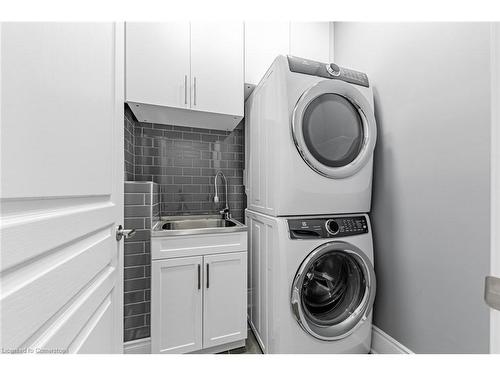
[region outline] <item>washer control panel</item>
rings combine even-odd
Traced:
[[[334,238],[364,234],[369,232],[367,220],[365,216],[344,216],[340,217],[307,218],[287,219],[291,239],[306,239],[329,238]]]
[[[290,71],[310,75],[318,76],[331,79],[337,79],[354,84],[369,87],[369,83],[367,75],[364,73],[344,68],[332,63],[324,63],[292,56],[287,56]]]

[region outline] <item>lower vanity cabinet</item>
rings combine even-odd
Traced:
[[[153,260],[152,262],[151,333],[152,353],[169,353],[214,352],[227,350],[226,346],[236,342],[236,347],[242,345],[247,336],[246,310],[247,306],[246,294],[247,284],[247,251]]]

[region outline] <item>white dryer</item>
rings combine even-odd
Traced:
[[[246,210],[246,217],[249,230],[249,319],[251,327],[264,353],[368,353],[371,347],[372,311],[376,288],[376,280],[373,265],[373,246],[369,217],[363,214],[295,217],[272,217]]]
[[[371,203],[373,155],[377,132],[374,114],[372,89],[366,74],[337,66],[289,56],[278,56],[263,78],[246,101],[245,107],[246,145],[245,183],[249,209],[273,216],[285,216],[311,214],[354,213],[369,212]]]

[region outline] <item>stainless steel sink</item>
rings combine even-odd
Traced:
[[[247,227],[243,224],[233,219],[223,219],[218,215],[199,215],[195,216],[180,216],[163,218],[154,225],[150,235],[155,236],[162,236],[185,235],[199,234],[220,233],[246,231]]]

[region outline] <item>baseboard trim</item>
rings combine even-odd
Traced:
[[[412,351],[376,326],[372,326],[372,339],[371,354],[414,354]]]
[[[124,343],[124,354],[151,354],[151,339],[149,338],[145,338],[141,339],[130,341]]]

